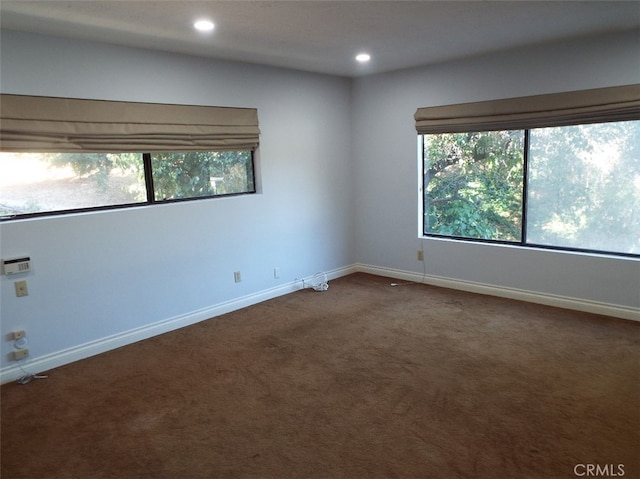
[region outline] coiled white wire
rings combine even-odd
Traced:
[[[323,272],[317,272],[312,278],[309,284],[307,284],[303,278],[303,287],[306,288],[308,287],[320,292],[328,290],[329,286],[327,281],[327,275]]]

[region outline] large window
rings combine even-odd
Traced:
[[[439,134],[426,136],[424,143],[424,173],[425,209],[424,228],[426,233],[468,238],[519,241],[521,237],[524,135],[522,131],[495,131],[497,132]]]
[[[636,255],[640,255],[640,121],[622,121],[580,125],[498,131],[430,134],[424,136],[424,234],[430,235],[568,249]]]
[[[249,193],[255,192],[253,153],[249,150],[234,151],[167,153],[19,153],[0,152],[0,218],[9,219],[101,208],[109,208],[153,203]]]
[[[75,211],[207,198],[256,192],[254,173],[254,155],[259,143],[258,113],[255,108],[148,103],[0,94],[0,220]]]

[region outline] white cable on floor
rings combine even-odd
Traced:
[[[329,286],[327,280],[327,275],[323,272],[317,272],[312,278],[308,286],[303,278],[303,287],[306,288],[308,287],[320,292],[328,290]]]
[[[46,375],[40,375],[32,373],[29,373],[23,369],[23,368],[19,363],[18,366],[20,369],[24,374],[24,375],[17,379],[17,382],[22,385],[28,384],[30,382],[35,379],[45,379],[49,377]]]

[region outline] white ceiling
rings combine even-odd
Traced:
[[[500,1],[466,1],[288,0],[176,1],[170,0],[62,1],[0,0],[0,28],[226,59],[346,76],[356,76],[417,66],[521,46],[597,34],[640,28],[640,1],[534,1],[522,0]],[[210,18],[217,25],[213,32],[206,34],[195,31],[191,25],[200,17]],[[365,66],[356,63],[353,56],[362,51],[370,53],[373,59]]]

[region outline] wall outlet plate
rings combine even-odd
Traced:
[[[15,331],[11,333],[11,339],[16,340],[22,338],[26,336],[26,332],[23,330],[18,330],[20,331]]]
[[[20,360],[25,358],[29,356],[29,350],[27,349],[20,349],[22,350],[13,351],[12,356],[13,354],[13,360]]]

